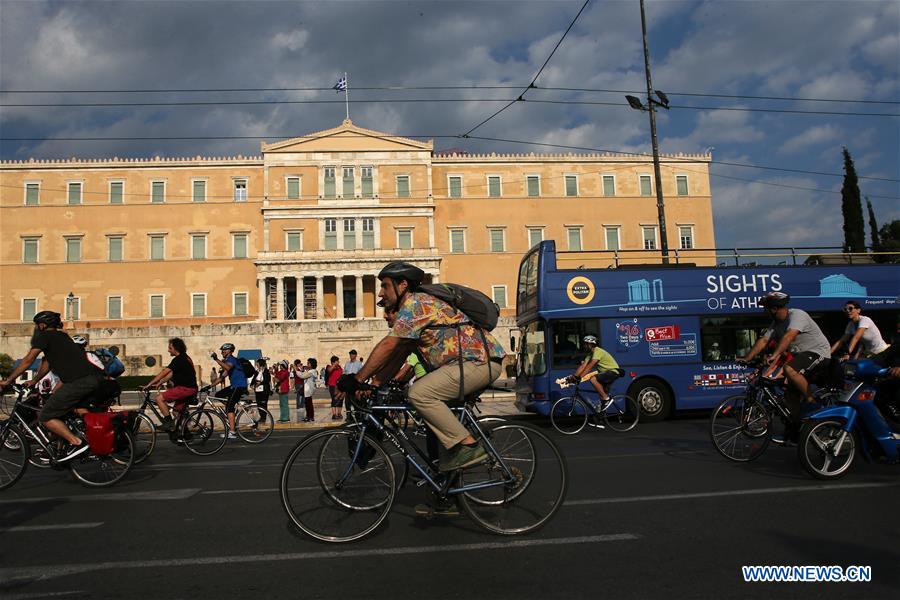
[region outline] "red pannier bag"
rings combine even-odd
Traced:
[[[96,455],[104,456],[112,453],[115,445],[116,430],[114,420],[117,414],[113,412],[101,412],[97,413],[88,413],[83,416],[85,427],[85,434],[91,450]]]

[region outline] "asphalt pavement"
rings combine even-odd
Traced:
[[[190,455],[162,438],[154,454],[113,488],[98,490],[81,487],[68,473],[30,469],[13,488],[0,493],[0,598],[317,598],[811,598],[897,598],[900,591],[900,481],[896,466],[859,463],[839,482],[817,482],[800,471],[792,448],[770,447],[760,459],[750,464],[728,464],[709,444],[706,418],[691,418],[641,425],[628,434],[591,430],[572,437],[558,435],[538,420],[529,419],[558,442],[567,458],[570,480],[566,503],[554,519],[538,532],[524,537],[502,537],[485,533],[466,518],[424,520],[414,515],[413,506],[424,498],[422,490],[408,483],[399,494],[388,520],[371,536],[358,542],[337,545],[314,541],[292,527],[279,504],[278,478],[284,457],[308,431],[280,430],[258,447],[232,441],[218,454],[205,458]],[[872,583],[744,583],[741,565],[864,565],[872,568]]]

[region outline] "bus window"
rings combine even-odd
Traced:
[[[546,372],[546,347],[544,329],[544,323],[541,321],[536,321],[531,323],[523,328],[520,343],[520,365],[519,369],[521,374],[527,377],[542,375]]]
[[[582,349],[582,339],[585,335],[590,334],[597,336],[601,346],[603,341],[599,336],[599,319],[581,319],[577,320],[561,320],[552,322],[553,340],[553,368],[566,368],[576,366],[584,359],[585,353]]]
[[[743,356],[752,348],[760,332],[768,326],[770,320],[764,316],[741,316],[714,318],[704,318],[701,322],[701,341],[704,361],[734,360],[736,356]]]

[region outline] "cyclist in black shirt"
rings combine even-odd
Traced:
[[[171,379],[173,387],[158,393],[155,401],[163,416],[162,431],[172,431],[174,427],[174,422],[169,412],[168,403],[174,403],[174,408],[179,412],[183,411],[189,399],[198,393],[198,387],[194,363],[186,352],[186,343],[180,338],[173,338],[168,341],[168,353],[173,357],[170,363],[146,385],[142,386],[141,390],[147,390],[155,386],[159,389],[163,383]]]
[[[88,450],[87,442],[72,432],[62,420],[78,403],[97,391],[103,379],[101,371],[88,362],[83,348],[75,343],[62,329],[63,325],[60,314],[50,311],[41,311],[34,316],[35,329],[31,342],[31,349],[6,380],[0,381],[0,387],[7,386],[26,370],[42,352],[44,357],[34,381],[38,381],[52,369],[63,383],[46,402],[38,418],[46,429],[66,440],[71,446],[64,460],[68,460]]]

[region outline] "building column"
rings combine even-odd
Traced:
[[[276,278],[276,309],[275,320],[280,321],[284,320],[285,316],[284,311],[284,278],[280,276]]]
[[[336,309],[336,318],[340,319],[344,319],[343,286],[343,276],[338,274],[335,278]]]
[[[439,279],[439,274],[437,273],[433,274],[432,275],[432,282],[433,284],[437,284],[440,282]]]
[[[264,278],[257,278],[258,294],[258,313],[260,322],[265,322],[267,319],[267,297],[266,290],[267,280]]]
[[[316,282],[316,320],[324,320],[324,278],[320,275],[315,276]]]
[[[362,319],[365,315],[363,297],[363,275],[359,274],[355,276],[356,294],[355,298],[356,300],[356,319]]]

